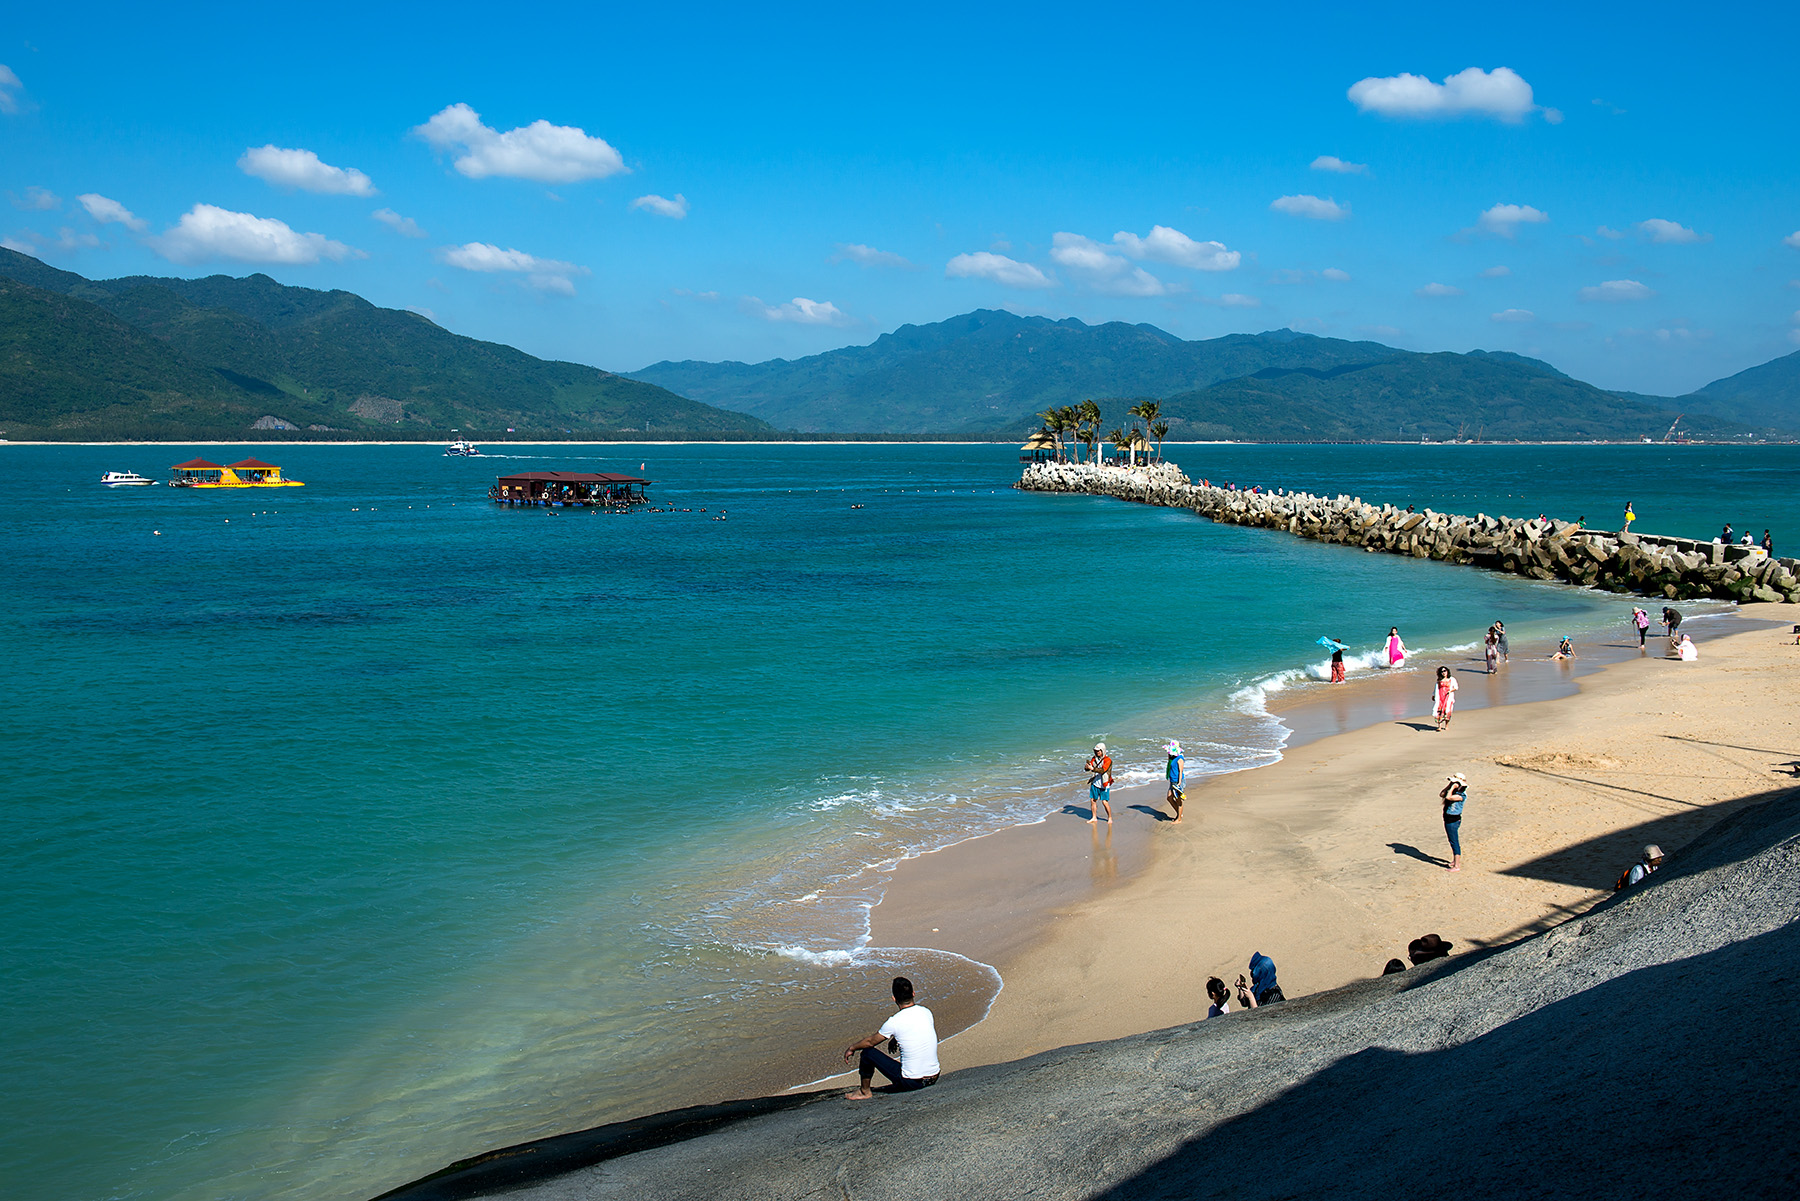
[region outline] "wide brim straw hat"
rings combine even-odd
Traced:
[[[1447,781],[1467,785],[1466,777],[1461,773],[1456,773],[1447,777]]]

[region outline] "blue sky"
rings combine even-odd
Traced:
[[[15,12],[0,37],[0,241],[87,276],[266,272],[287,284],[354,290],[381,305],[422,309],[448,329],[618,371],[666,358],[793,358],[980,307],[1154,324],[1189,339],[1283,327],[1427,350],[1516,349],[1602,385],[1673,395],[1800,346],[1800,161],[1794,131],[1800,7],[1747,5],[1728,13],[1683,6],[1389,6],[1364,14],[1343,6],[922,6],[857,13],[844,6],[728,7],[185,6],[162,13],[102,4]]]

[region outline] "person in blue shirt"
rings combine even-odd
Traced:
[[[1453,872],[1460,871],[1460,828],[1467,796],[1467,781],[1460,772],[1449,777],[1445,786],[1440,792],[1443,819],[1447,838],[1451,849],[1451,859],[1447,869]]]
[[[1182,810],[1185,798],[1185,762],[1179,742],[1171,740],[1164,748],[1168,758],[1166,769],[1168,788],[1167,800],[1174,812],[1174,822],[1179,823],[1182,818]]]

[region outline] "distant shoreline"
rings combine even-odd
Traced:
[[[871,438],[849,436],[837,438],[767,439],[530,440],[526,441],[465,439],[483,446],[690,446],[792,445],[797,446],[840,445],[883,446],[927,445],[934,446],[1000,446],[1012,443],[1012,437],[1001,439],[906,438],[902,437]],[[1612,440],[1452,442],[1422,442],[1407,440],[1288,442],[1214,441],[1168,442],[1167,446],[1421,446],[1444,447],[1592,446],[1673,447],[1766,447],[1795,445],[1799,440],[1729,440],[1670,443]],[[125,440],[119,441],[29,440],[0,440],[0,447],[25,446],[268,446],[319,447],[346,446],[438,446],[452,439],[356,440],[244,440]]]

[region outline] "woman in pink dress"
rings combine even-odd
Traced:
[[[1446,666],[1441,666],[1437,669],[1435,716],[1438,732],[1446,730],[1453,715],[1456,692],[1459,686],[1452,671]]]
[[[1396,627],[1391,627],[1386,650],[1388,667],[1397,667],[1403,665],[1408,653],[1399,635]]]

